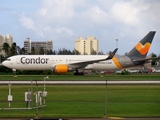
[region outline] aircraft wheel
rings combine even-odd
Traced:
[[[81,72],[78,74],[83,76],[84,74],[85,73]]]
[[[79,76],[83,75],[82,76],[85,74],[82,72],[75,72],[74,75],[76,76],[80,75]]]

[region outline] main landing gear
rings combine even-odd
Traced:
[[[76,76],[80,75],[78,76],[83,76],[85,74],[83,72],[79,72],[77,68],[75,73],[74,71],[74,75]]]

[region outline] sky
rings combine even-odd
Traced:
[[[118,54],[124,54],[129,51],[150,31],[156,31],[156,33],[150,49],[149,54],[154,53],[160,56],[160,13],[159,15],[160,7],[160,0],[1,0],[0,9],[0,34],[5,36],[9,33],[13,37],[13,41],[17,43],[18,46],[23,47],[24,41],[26,38],[30,38],[33,41],[42,41],[53,40],[53,50],[57,50],[61,48],[65,48],[70,50],[74,50],[74,41],[80,36],[86,38],[89,36],[94,36],[99,42],[99,51],[103,51],[103,53],[108,53],[108,51],[113,51],[116,47],[116,39],[118,39],[117,45],[118,47]]]

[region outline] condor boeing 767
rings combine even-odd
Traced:
[[[117,50],[116,48],[111,54],[107,55],[18,55],[7,58],[2,64],[5,66],[14,70],[52,70],[53,72],[60,73],[66,73],[69,71],[75,71],[74,75],[83,75],[83,72],[79,72],[79,70],[105,70],[120,69],[134,66],[143,65],[148,62],[152,58],[147,58],[146,56],[150,48],[153,38],[155,34],[155,31],[150,31],[142,40],[138,42],[138,43],[130,52],[125,55],[115,55],[115,54]]]

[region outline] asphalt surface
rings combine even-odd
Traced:
[[[9,119],[5,118],[0,118],[0,120],[160,120],[160,116],[159,118],[124,118],[114,117],[110,117],[108,118],[70,118],[66,119],[60,118],[50,118],[52,119],[46,118],[38,118],[40,119],[34,118],[26,118],[28,119],[24,118],[26,119],[20,118],[12,118],[14,119],[10,118]]]
[[[121,84],[160,84],[160,81],[151,81],[153,80],[147,81],[137,81],[139,80],[133,81],[96,81],[92,80],[90,81],[45,81],[45,84],[53,84],[57,85],[55,84],[60,85],[77,85],[75,84],[79,85],[81,84],[86,85],[84,84],[89,85],[89,84],[93,85],[96,84],[94,85],[99,84],[103,85],[110,84],[118,84],[116,85]],[[43,84],[44,84],[44,81],[28,81],[30,80],[26,81],[0,81],[0,84],[9,84],[7,83],[16,84],[32,84],[30,83],[36,84],[36,83],[37,82],[37,84]]]

